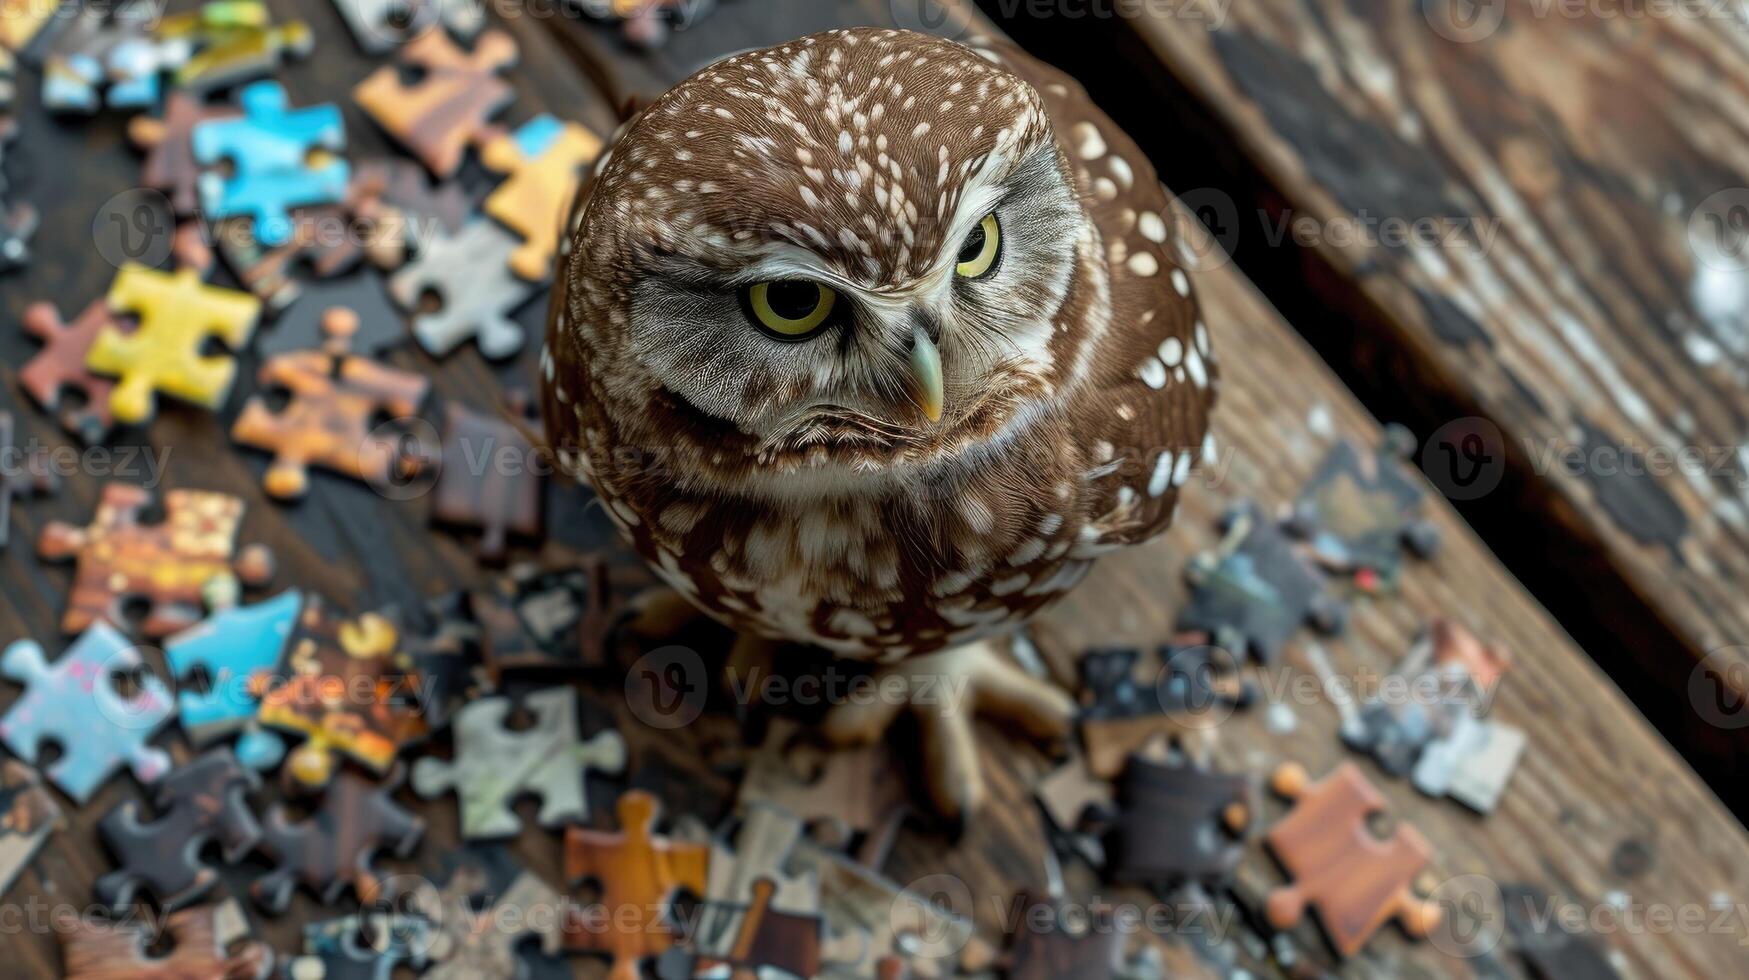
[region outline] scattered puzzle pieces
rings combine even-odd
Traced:
[[[457,47],[443,30],[430,30],[419,35],[399,50],[400,65],[383,65],[353,90],[356,103],[440,179],[455,176],[467,147],[491,135],[488,119],[510,103],[515,93],[498,74],[515,63],[519,53],[512,37],[495,29],[482,34],[471,54]],[[422,73],[411,85],[402,79],[402,65]]]
[[[168,915],[162,926],[175,945],[166,957],[157,958],[148,954],[152,938],[142,926],[80,918],[59,934],[63,949],[65,980],[236,980],[265,980],[272,972],[275,957],[268,944],[249,938],[250,930],[242,910],[233,900],[219,904],[187,909]]]
[[[482,530],[478,551],[481,561],[496,565],[505,559],[509,535],[538,539],[542,529],[544,486],[535,447],[527,432],[540,439],[541,422],[526,415],[527,397],[512,397],[509,403],[510,419],[478,413],[455,401],[447,405],[443,442],[442,468],[432,494],[432,519],[438,523]]]
[[[424,980],[532,980],[526,960],[536,946],[546,958],[559,955],[562,943],[561,914],[565,899],[533,873],[526,871],[505,848],[474,845],[448,851],[431,877],[432,887],[416,889],[411,897],[414,908],[433,923],[438,935],[433,947],[433,964],[422,976]]]
[[[1291,764],[1278,771],[1273,782],[1278,793],[1297,802],[1293,810],[1267,833],[1266,843],[1295,881],[1270,893],[1267,902],[1267,919],[1277,929],[1291,929],[1301,921],[1309,905],[1317,908],[1319,919],[1337,952],[1345,958],[1359,952],[1381,925],[1396,917],[1411,937],[1426,937],[1438,924],[1442,911],[1436,903],[1417,897],[1412,884],[1432,859],[1432,848],[1414,827],[1401,823],[1389,839],[1377,839],[1368,825],[1369,816],[1385,811],[1385,800],[1353,763],[1344,763],[1322,780],[1312,784],[1302,768]]]
[[[1431,558],[1441,542],[1437,526],[1417,518],[1424,492],[1419,481],[1404,464],[1414,451],[1415,441],[1407,429],[1388,425],[1378,452],[1370,457],[1350,442],[1340,442],[1331,449],[1297,499],[1288,530],[1307,541],[1319,563],[1331,571],[1349,576],[1357,588],[1366,593],[1396,589],[1404,548],[1419,558]]]
[[[251,895],[263,909],[281,915],[289,905],[295,885],[302,883],[330,906],[351,886],[360,902],[368,905],[382,898],[382,879],[370,865],[376,851],[386,849],[402,859],[411,855],[424,833],[424,822],[395,803],[393,797],[403,775],[398,767],[382,780],[369,779],[344,771],[329,785],[316,812],[304,823],[290,824],[283,804],[275,806],[268,814],[263,829],[262,848],[278,865],[251,885]]]
[[[324,315],[324,329],[331,340],[330,350],[308,350],[278,355],[264,363],[258,375],[262,387],[286,389],[290,397],[283,410],[276,413],[260,395],[249,399],[233,427],[232,436],[239,444],[276,453],[263,482],[269,494],[279,500],[299,500],[308,493],[310,466],[318,466],[381,486],[416,472],[424,459],[407,454],[400,428],[376,426],[379,412],[401,421],[414,417],[428,392],[428,381],[419,375],[395,369],[347,351],[358,330],[357,316],[350,310],[332,307]]]
[[[15,443],[14,417],[8,412],[0,411],[0,550],[4,550],[10,540],[11,510],[14,499],[46,496],[58,489],[59,480],[46,457],[46,450],[42,447],[21,447]]]
[[[589,772],[617,774],[625,769],[626,745],[618,733],[608,729],[583,742],[578,735],[575,691],[569,687],[555,687],[527,695],[522,704],[534,719],[528,728],[515,731],[507,727],[514,703],[507,697],[477,699],[460,710],[453,721],[457,757],[452,763],[431,757],[418,760],[412,771],[412,788],[425,799],[453,791],[460,797],[462,837],[471,840],[511,837],[522,831],[522,821],[510,807],[525,794],[539,796],[543,802],[537,821],[542,827],[555,828],[589,819],[584,777]]]
[[[475,218],[454,235],[437,236],[426,242],[422,252],[391,278],[390,291],[402,308],[414,314],[414,335],[424,349],[435,357],[444,357],[469,339],[475,339],[483,356],[493,360],[507,359],[520,351],[526,340],[524,328],[511,316],[541,290],[540,285],[515,276],[507,264],[519,246],[514,238],[489,220]],[[429,296],[439,305],[435,312],[425,309]]]
[[[137,802],[129,801],[116,805],[98,824],[98,835],[122,867],[98,878],[95,890],[98,901],[118,915],[133,904],[137,888],[144,887],[163,910],[174,911],[202,898],[218,881],[217,872],[201,863],[200,854],[209,841],[218,843],[223,861],[234,865],[253,849],[260,837],[260,826],[244,795],[259,786],[259,778],[241,766],[229,750],[220,748],[172,771],[154,786],[152,796],[159,818],[148,824],[141,824]]]
[[[186,41],[154,39],[150,31],[156,12],[152,3],[123,3],[82,6],[74,10],[56,33],[43,62],[42,104],[52,112],[94,113],[103,103],[115,108],[136,108],[154,104],[159,97],[161,73],[185,63],[193,51]]]
[[[904,961],[916,966],[921,976],[956,976],[963,955],[975,941],[975,923],[921,894],[907,889],[867,867],[803,840],[796,848],[790,866],[797,872],[811,872],[819,877],[822,898],[821,911],[826,921],[826,937],[822,947],[822,977],[851,979],[887,976],[883,971]]]
[[[98,444],[106,440],[114,420],[110,404],[115,382],[92,373],[84,364],[99,335],[110,330],[120,335],[132,329],[113,315],[105,298],[93,301],[70,325],[64,322],[54,305],[43,301],[29,306],[22,317],[25,330],[43,342],[44,346],[19,372],[20,384],[41,407],[55,414],[62,426],[88,444]]]
[[[87,356],[86,367],[95,372],[120,378],[110,397],[110,409],[115,419],[128,424],[144,423],[154,415],[155,392],[161,392],[215,411],[223,405],[235,378],[236,362],[230,355],[203,356],[203,346],[211,339],[221,340],[232,352],[242,351],[252,338],[260,311],[260,301],[245,293],[203,284],[197,271],[187,267],[172,275],[131,263],[123,265],[109,291],[107,303],[116,314],[135,313],[140,325],[131,334],[108,328],[100,330]]]
[[[137,629],[145,636],[159,638],[187,629],[200,621],[208,588],[265,585],[273,575],[273,558],[267,548],[252,546],[233,559],[244,508],[243,501],[225,494],[177,489],[166,494],[164,521],[151,525],[141,523],[141,516],[151,504],[152,494],[137,486],[113,483],[105,485],[92,525],[82,530],[59,522],[46,525],[38,541],[38,554],[48,560],[77,559],[76,573],[62,627],[68,634],[80,632],[97,622],[128,623],[128,602],[141,599],[148,605]]]
[[[525,280],[544,281],[551,275],[554,257],[583,168],[593,162],[602,150],[601,138],[580,125],[542,114],[522,125],[513,134],[497,136],[482,146],[482,160],[489,169],[509,176],[485,199],[484,212],[524,237],[525,241],[510,257],[510,269]]]
[[[0,761],[0,894],[7,893],[19,874],[31,861],[49,837],[66,824],[63,814],[53,795],[44,788],[38,775],[28,766],[15,760]]]
[[[441,27],[457,37],[468,40],[476,36],[485,24],[484,0],[333,0],[361,49],[370,54],[382,54],[423,33]]]
[[[1244,846],[1232,836],[1243,830],[1254,806],[1251,782],[1245,775],[1214,772],[1185,760],[1175,765],[1132,756],[1117,789],[1120,814],[1106,840],[1109,875],[1117,882],[1152,884],[1182,884],[1188,881],[1212,887],[1230,874],[1243,856]]]
[[[11,643],[0,658],[0,674],[26,687],[0,722],[0,739],[12,753],[27,762],[36,761],[45,739],[60,745],[63,754],[46,770],[46,776],[81,806],[119,768],[126,764],[140,782],[151,784],[170,769],[169,755],[148,742],[175,710],[167,687],[146,669],[140,651],[107,622],[96,622],[51,667],[41,646],[25,639]],[[126,698],[117,690],[115,675],[139,672],[138,691]]]
[[[832,751],[807,744],[796,726],[779,720],[772,723],[763,746],[752,755],[739,787],[740,805],[765,804],[779,806],[802,819],[814,841],[836,851],[849,847],[859,835],[865,846],[858,851],[865,863],[877,867],[886,850],[910,805],[903,778],[884,742]]]
[[[671,918],[671,902],[683,888],[702,896],[707,888],[711,848],[702,844],[676,842],[654,833],[660,805],[650,794],[635,789],[621,796],[617,810],[622,831],[611,833],[572,826],[566,829],[565,868],[570,880],[594,879],[600,891],[599,903],[571,909],[565,926],[565,947],[570,950],[606,954],[612,958],[611,980],[639,980],[643,958],[661,955],[682,938]]]
[[[166,659],[177,679],[187,679],[198,671],[206,675],[205,689],[198,691],[185,681],[178,693],[181,724],[192,743],[200,747],[240,731],[245,732],[236,749],[239,760],[251,770],[266,770],[278,764],[283,754],[283,743],[257,725],[259,694],[280,664],[302,608],[302,593],[293,589],[255,606],[221,609],[204,622],[165,641]]]
[[[1269,666],[1276,663],[1286,640],[1306,622],[1328,634],[1340,633],[1346,622],[1346,609],[1325,591],[1323,578],[1294,552],[1291,542],[1254,502],[1244,502],[1223,517],[1223,541],[1216,551],[1196,556],[1187,567],[1192,599],[1180,612],[1179,629],[1209,633],[1216,645],[1238,656],[1247,652]]]
[[[292,239],[291,207],[339,203],[345,199],[350,181],[350,165],[344,160],[330,156],[345,149],[344,123],[338,105],[328,104],[292,110],[284,87],[276,82],[259,82],[246,87],[240,95],[243,117],[202,122],[192,129],[192,147],[196,161],[209,166],[228,159],[235,170],[229,179],[213,172],[200,176],[198,184],[203,210],[209,218],[240,216],[253,218],[255,238],[264,246],[276,247]]]
[[[412,695],[420,679],[401,648],[399,628],[386,617],[374,613],[343,621],[328,611],[318,596],[308,596],[287,656],[285,676],[262,694],[258,717],[265,725],[305,736],[306,740],[289,758],[285,776],[296,787],[313,790],[327,785],[337,769],[335,753],[346,755],[378,774],[388,772],[402,747],[429,732]]]
[[[755,975],[770,969],[795,977],[815,977],[820,971],[820,945],[824,924],[820,914],[820,884],[816,872],[789,873],[785,868],[803,833],[802,820],[772,805],[745,807],[733,850],[714,844],[705,898],[689,935],[686,954],[693,960],[694,973],[711,975],[726,966],[739,975]]]

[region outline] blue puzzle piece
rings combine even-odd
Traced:
[[[182,726],[196,745],[203,745],[241,730],[244,734],[237,747],[237,757],[247,767],[258,770],[273,768],[284,754],[283,741],[254,724],[259,699],[251,690],[251,677],[277,669],[302,607],[302,593],[292,589],[275,598],[250,607],[230,608],[214,614],[201,624],[166,641],[165,654],[172,671],[179,680],[203,667],[210,681],[206,693],[183,689],[177,694]]]
[[[12,753],[33,764],[45,739],[59,744],[63,754],[45,774],[81,806],[121,765],[128,765],[141,783],[153,783],[171,768],[168,754],[147,744],[175,711],[168,687],[148,672],[142,673],[138,692],[129,700],[116,692],[113,676],[137,671],[144,664],[138,650],[115,628],[101,621],[86,631],[52,667],[39,644],[26,640],[13,642],[0,657],[0,673],[27,688],[0,722],[0,739]]]
[[[192,129],[192,148],[197,161],[206,166],[230,159],[235,172],[229,180],[215,173],[203,174],[198,183],[203,209],[210,219],[238,216],[254,218],[256,239],[267,248],[284,244],[291,236],[290,208],[335,203],[345,199],[350,179],[350,165],[340,158],[312,168],[307,160],[312,151],[325,150],[337,153],[345,149],[344,123],[338,106],[333,103],[291,110],[284,88],[276,82],[258,82],[243,89],[240,98],[245,114],[238,118],[204,122]]]

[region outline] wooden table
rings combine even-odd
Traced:
[[[1749,407],[1749,139],[1742,116],[1749,37],[1740,9],[1710,4],[1648,12],[1649,5],[1543,4],[1527,0],[1353,5],[1317,0],[1148,4],[1149,16],[1012,21],[1035,50],[1064,58],[1144,139],[1169,184],[1190,195],[1244,268],[1372,409],[1434,438],[1454,419],[1486,419],[1491,454],[1505,463],[1497,486],[1459,493],[1462,514],[1740,814],[1749,804],[1741,773],[1748,742],[1696,712],[1688,686],[1699,664],[1741,693],[1749,628],[1749,455],[1743,451]],[[1438,231],[1421,246],[1389,238],[1391,225],[1433,220]]]
[[[1324,645],[1340,673],[1388,669],[1431,615],[1455,616],[1514,651],[1517,659],[1496,703],[1499,716],[1530,731],[1531,748],[1499,811],[1487,820],[1378,776],[1396,817],[1419,826],[1439,850],[1438,875],[1533,883],[1588,911],[1624,895],[1639,907],[1702,908],[1749,898],[1749,842],[1739,824],[1445,503],[1428,508],[1447,541],[1438,560],[1409,569],[1401,597],[1361,604],[1346,638]],[[1289,499],[1336,435],[1375,443],[1379,426],[1235,266],[1206,262],[1193,279],[1227,371],[1217,428],[1222,462],[1193,483],[1177,530],[1163,540],[1104,561],[1084,587],[1037,625],[1040,647],[1066,680],[1076,652],[1091,644],[1154,643],[1166,637],[1184,593],[1181,572],[1187,556],[1214,543],[1213,520],[1225,503],[1249,495],[1274,506]],[[278,584],[315,588],[353,610],[414,603],[483,578],[464,542],[427,530],[425,502],[388,502],[364,487],[319,477],[308,502],[276,507],[259,489],[263,460],[230,445],[227,426],[250,383],[218,417],[169,408],[149,431],[119,443],[170,453],[164,484],[230,491],[250,502],[245,539],[273,544],[282,560]],[[609,131],[613,107],[637,93],[652,93],[722,53],[837,25],[891,22],[895,9],[878,0],[742,0],[651,57],[630,56],[610,31],[563,16],[511,16],[504,21],[523,49],[512,122],[545,110]],[[114,118],[65,126],[26,109],[14,183],[49,215],[31,270],[0,282],[0,297],[14,320],[28,301],[51,296],[68,312],[104,289],[112,271],[93,253],[90,220],[98,204],[135,181],[137,165]],[[904,833],[887,870],[900,881],[946,872],[967,882],[985,938],[998,945],[1009,895],[1044,883],[1039,819],[1028,786],[1051,765],[1043,755],[992,729],[984,747],[996,801],[957,843],[916,827]],[[1298,728],[1291,736],[1269,731],[1261,708],[1236,715],[1213,732],[1212,749],[1220,763],[1261,773],[1294,759],[1319,775],[1349,756],[1335,739],[1336,711],[1321,695],[1290,706]],[[733,782],[700,766],[702,735],[642,730],[610,683],[594,697],[618,717],[633,744],[636,781],[709,818],[732,796]],[[279,2],[278,14],[309,18],[324,42],[313,58],[282,73],[297,105],[332,99],[345,105],[355,156],[381,149],[377,132],[349,103],[349,88],[369,70],[329,6]],[[1725,930],[1695,936],[1632,929],[1596,939],[1634,976],[1725,976],[1741,970],[1746,923],[1731,917]],[[78,814],[6,898],[85,905],[93,878],[108,867],[91,828],[109,807],[140,792],[119,778]],[[39,636],[58,652],[57,620],[69,576],[16,543],[1,558],[0,637]],[[1523,964],[1503,946],[1481,957],[1455,957],[1389,929],[1342,971],[1355,976],[1523,975]],[[392,360],[431,375],[439,397],[490,407],[504,385],[528,381],[531,361],[493,370],[467,352],[440,363],[402,351]],[[548,558],[561,559],[605,540],[601,522],[571,493],[555,487]],[[1273,973],[1243,942],[1213,944],[1191,935],[1162,939],[1173,976],[1219,975],[1214,959],[1227,949],[1256,973]],[[47,520],[87,520],[101,481],[82,477],[53,501],[22,507],[15,531],[27,543]],[[9,939],[20,975],[53,975],[57,962],[53,936],[28,932]],[[300,895],[288,917],[256,923],[277,949],[294,950],[300,923],[337,915]],[[453,801],[416,805],[431,826],[422,855],[439,854],[456,840]],[[520,853],[557,886],[558,838],[530,830],[516,843]],[[1253,841],[1241,878],[1242,890],[1257,893],[1280,880],[1280,872]],[[5,392],[28,435],[59,446],[63,437],[8,385]],[[1315,964],[1332,959],[1309,923],[1292,937]],[[10,331],[0,338],[0,356],[14,366],[31,352],[30,341]],[[1303,648],[1295,648],[1272,685],[1310,672]],[[1075,896],[1141,897],[1096,887],[1074,872]],[[234,888],[264,867],[258,859],[227,877]],[[1267,824],[1285,809],[1275,800],[1258,817]],[[177,735],[167,740],[181,759],[187,751]]]

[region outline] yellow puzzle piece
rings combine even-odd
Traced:
[[[526,242],[513,253],[509,264],[514,273],[525,280],[538,281],[548,277],[570,202],[579,182],[579,169],[593,162],[602,149],[602,141],[587,128],[542,115],[519,127],[514,134],[497,136],[482,147],[482,160],[489,169],[510,175],[485,201],[484,212],[523,236]]]
[[[126,335],[111,326],[102,330],[87,355],[86,365],[91,371],[120,378],[109,401],[115,419],[130,425],[148,421],[154,413],[156,391],[215,410],[222,406],[236,375],[236,361],[229,355],[203,356],[202,349],[209,337],[219,339],[233,351],[243,350],[252,338],[260,311],[260,301],[249,293],[205,285],[196,269],[186,267],[173,274],[130,263],[120,268],[106,300],[117,314],[134,314],[140,322],[136,330]]]

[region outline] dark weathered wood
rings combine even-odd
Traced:
[[[1425,438],[1452,420],[1479,415],[1496,425],[1507,468],[1499,487],[1461,505],[1492,546],[1740,812],[1749,802],[1739,778],[1748,742],[1697,710],[1688,687],[1700,661],[1712,655],[1725,687],[1744,688],[1742,646],[1749,637],[1749,487],[1742,450],[1749,413],[1749,210],[1749,128],[1741,109],[1749,90],[1741,12],[1716,4],[1649,7],[1535,2],[1352,4],[1314,0],[1214,3],[1195,0],[1127,18],[1010,20],[1032,46],[1070,59],[1142,137],[1169,182],[1192,199],[1242,265],[1375,411],[1416,426]],[[1376,242],[1352,234],[1428,218],[1461,236],[1429,247]]]
[[[1482,822],[1451,803],[1423,799],[1405,784],[1380,780],[1398,815],[1419,825],[1439,854],[1439,871],[1529,882],[1590,908],[1618,888],[1638,902],[1704,907],[1714,895],[1749,896],[1749,840],[1696,779],[1443,505],[1432,509],[1449,542],[1437,562],[1409,569],[1403,597],[1362,606],[1349,639],[1328,646],[1343,673],[1388,667],[1429,615],[1457,615],[1519,654],[1496,711],[1531,732],[1532,750],[1498,813]],[[1213,517],[1227,500],[1248,494],[1278,505],[1311,473],[1328,439],[1306,434],[1309,414],[1327,414],[1334,431],[1371,443],[1378,427],[1230,266],[1194,276],[1227,371],[1218,423],[1223,460],[1189,493],[1179,529],[1167,538],[1103,563],[1089,583],[1039,625],[1041,647],[1066,678],[1075,652],[1092,643],[1157,642],[1170,635],[1184,557],[1213,543]],[[251,502],[243,538],[275,544],[283,562],[278,584],[314,588],[350,609],[413,603],[446,589],[481,582],[468,541],[429,531],[425,501],[396,502],[329,476],[317,476],[310,500],[289,509],[268,502],[258,484],[264,459],[236,451],[224,434],[250,383],[218,418],[168,407],[151,431],[130,443],[172,451],[167,485],[228,490]],[[838,24],[891,22],[892,10],[883,0],[749,2],[742,0],[648,59],[631,56],[609,29],[554,17],[514,17],[506,24],[523,48],[512,123],[543,109],[609,131],[613,102],[653,93],[717,54]],[[51,296],[69,313],[105,287],[110,271],[93,251],[88,228],[93,206],[134,181],[136,165],[113,118],[65,128],[31,112],[26,114],[19,183],[50,215],[32,271],[0,282],[0,301],[13,319],[31,299]],[[917,829],[903,833],[889,868],[901,881],[947,872],[967,881],[984,935],[997,943],[1012,894],[1045,885],[1038,816],[1026,789],[1050,761],[992,728],[984,750],[997,803],[956,845]],[[614,716],[631,741],[633,783],[656,792],[668,811],[714,819],[732,798],[733,782],[705,766],[709,736],[725,728],[722,716],[680,732],[655,732],[636,723],[614,683],[592,692],[604,710],[586,728]],[[1260,771],[1292,758],[1319,776],[1348,755],[1336,742],[1334,710],[1320,697],[1294,707],[1300,730],[1288,737],[1266,731],[1259,709],[1217,728],[1214,753],[1223,764]],[[91,829],[106,808],[141,791],[123,778],[76,815],[5,898],[85,905],[96,876],[109,868]],[[0,641],[28,635],[55,642],[67,573],[42,567],[17,543],[0,558]],[[1733,935],[1686,936],[1641,932],[1608,940],[1643,975],[1729,975],[1742,956]],[[340,100],[369,69],[327,4],[299,8],[326,41],[312,60],[284,73],[295,101]],[[493,370],[467,351],[441,364],[406,351],[391,360],[430,374],[442,396],[490,410],[504,383],[527,381],[529,361]],[[1473,966],[1388,930],[1347,971],[1372,976],[1467,975]],[[577,505],[578,494],[555,490],[547,551],[555,557],[604,539],[600,517]],[[413,861],[380,860],[384,871],[410,871],[458,841],[453,800],[418,804],[404,791],[400,799],[429,822],[425,845]],[[85,475],[55,501],[20,507],[21,542],[52,518],[87,518],[100,481]],[[553,885],[560,885],[561,838],[534,827],[527,803],[518,853]],[[45,931],[9,936],[10,965],[21,975],[54,975],[55,938]],[[299,894],[286,918],[258,923],[278,950],[295,950],[299,924],[337,915]],[[25,434],[61,446],[66,440],[7,385]],[[1253,843],[1242,877],[1251,890],[1279,881],[1277,869]],[[1213,975],[1185,947],[1190,936],[1166,946],[1173,976]],[[382,146],[365,118],[348,108],[349,130],[361,155]],[[0,355],[14,366],[32,349],[25,337],[4,333]],[[235,895],[266,865],[259,859],[226,875]],[[1295,648],[1282,679],[1308,676],[1303,652]],[[1325,957],[1313,927],[1298,932],[1317,957]],[[597,797],[595,823],[609,827],[611,808]],[[1096,891],[1071,869],[1078,899]],[[1523,970],[1503,951],[1498,964],[1511,976]],[[1260,816],[1273,821],[1283,808],[1272,801]],[[182,760],[189,755],[176,735],[167,740]]]

